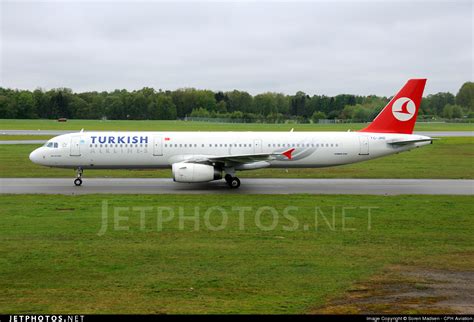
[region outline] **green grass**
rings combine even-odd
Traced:
[[[294,195],[290,196],[252,195],[193,196],[189,195],[119,195],[115,196],[1,195],[0,222],[0,313],[32,313],[305,313],[343,294],[356,284],[382,272],[386,266],[403,265],[469,270],[474,266],[474,215],[471,196],[326,196]],[[157,206],[170,207],[176,211],[176,218],[162,224],[164,229],[157,229]],[[223,218],[214,211],[208,218],[205,213],[211,206],[220,206],[227,214],[228,221],[223,230],[209,230],[206,219],[217,227]],[[273,206],[279,215],[275,230],[260,230],[257,222],[266,227],[271,226],[273,217],[267,212],[257,218],[257,209],[263,206]],[[186,220],[181,230],[178,218],[179,207],[183,207],[184,216],[193,216],[196,206],[202,211],[197,217],[200,227],[195,231],[193,220]],[[108,201],[108,231],[100,237],[102,200]],[[288,205],[298,207],[290,211],[299,228],[288,231],[283,228],[294,224],[281,214]],[[335,230],[329,227],[320,215],[315,226],[315,207],[319,207],[328,221],[332,221],[331,212],[335,209]],[[114,207],[121,207],[119,227],[129,226],[129,230],[114,230]],[[139,212],[128,207],[150,207],[141,226]],[[241,220],[234,206],[250,207]],[[373,207],[369,230],[367,211],[360,207]],[[347,207],[345,230],[342,223],[342,207]],[[244,223],[244,229],[239,229],[239,221]]]
[[[288,131],[293,128],[297,131],[334,131],[359,130],[367,125],[360,123],[350,124],[248,124],[238,123],[234,124],[224,123],[193,122],[175,121],[138,121],[110,120],[106,121],[94,120],[70,120],[66,122],[58,122],[54,120],[20,120],[0,119],[0,130],[7,130],[79,130],[83,128],[88,131],[95,130],[130,130],[153,131]],[[417,123],[415,130],[420,131],[470,131],[474,130],[474,124],[462,123]]]
[[[431,145],[407,152],[361,163],[330,168],[314,169],[291,169],[287,172],[283,169],[269,169],[238,172],[242,178],[252,177],[261,178],[269,177],[290,178],[437,178],[474,179],[474,138],[447,137],[436,141]],[[0,145],[0,177],[74,177],[74,170],[47,168],[33,164],[28,157],[30,152],[40,145]],[[171,170],[86,170],[84,175],[87,181],[87,177],[143,177],[147,178],[160,177],[171,177]]]

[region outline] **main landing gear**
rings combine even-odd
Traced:
[[[233,189],[239,188],[241,183],[239,179],[240,178],[235,177],[230,174],[226,174],[224,178],[227,184],[228,184],[230,188],[235,188]]]
[[[82,179],[83,169],[79,167],[78,169],[77,167],[76,174],[76,179],[74,181],[75,186],[81,186],[82,184]]]

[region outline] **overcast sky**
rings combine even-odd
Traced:
[[[1,47],[0,86],[25,89],[67,87],[77,92],[93,90],[138,89],[146,86],[170,90],[185,87],[218,90],[246,90],[253,94],[270,91],[292,94],[299,90],[312,94],[336,95],[341,93],[393,95],[409,77],[428,77],[426,94],[447,91],[456,93],[463,82],[473,80],[473,0],[384,2],[380,1],[274,2],[125,2],[117,3],[92,1],[82,2],[58,1],[50,2],[0,1]]]

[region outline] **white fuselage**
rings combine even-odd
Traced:
[[[253,167],[237,167],[236,170],[254,169],[262,167],[289,168],[309,168],[326,167],[347,164],[368,160],[413,149],[431,143],[429,142],[419,142],[402,145],[388,144],[392,141],[430,139],[419,135],[357,132],[107,132],[82,132],[60,135],[50,140],[44,145],[31,153],[30,158],[35,163],[52,167],[93,169],[116,168],[169,168],[175,163],[201,157],[238,155],[268,153],[281,153],[294,147],[292,158],[278,158]]]

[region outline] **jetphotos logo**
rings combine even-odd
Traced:
[[[400,97],[402,98],[399,98],[393,103],[392,108],[392,113],[394,117],[398,120],[403,122],[412,119],[415,114],[416,111],[416,107],[414,102],[409,98],[405,97]]]

